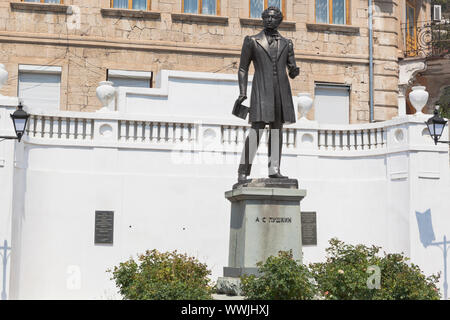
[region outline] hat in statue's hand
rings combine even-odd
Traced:
[[[232,114],[240,118],[244,119],[246,118],[249,111],[249,108],[243,105],[239,102],[239,99],[237,99],[234,105],[232,112]]]

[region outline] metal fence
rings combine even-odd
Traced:
[[[450,54],[450,20],[446,20],[441,22],[421,22],[414,25],[410,24],[402,24],[402,34],[405,45],[404,53],[406,57],[438,57]]]

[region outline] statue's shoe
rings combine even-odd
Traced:
[[[285,179],[289,179],[287,178],[289,177],[281,175],[278,171],[277,173],[269,175],[269,178]]]
[[[242,173],[239,173],[238,176],[238,183],[242,183],[246,181],[247,179],[247,175]]]

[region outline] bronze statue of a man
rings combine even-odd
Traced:
[[[276,7],[268,7],[262,14],[264,30],[255,35],[245,37],[241,53],[238,75],[240,94],[236,103],[241,104],[247,97],[247,89],[249,65],[253,61],[255,71],[253,79],[249,112],[249,122],[251,126],[250,132],[246,139],[238,171],[238,182],[244,182],[250,174],[252,163],[258,147],[263,130],[268,124],[270,129],[268,149],[269,178],[287,178],[280,173],[280,165],[283,139],[282,130],[284,123],[295,123],[296,119],[289,80],[286,73],[286,68],[292,80],[299,74],[299,69],[296,65],[292,41],[281,36],[277,30],[283,18],[281,11]]]

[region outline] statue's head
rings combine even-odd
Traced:
[[[283,16],[281,11],[278,7],[272,6],[270,6],[262,12],[262,16],[264,28],[267,29],[272,30],[276,30],[281,23],[283,19]]]

